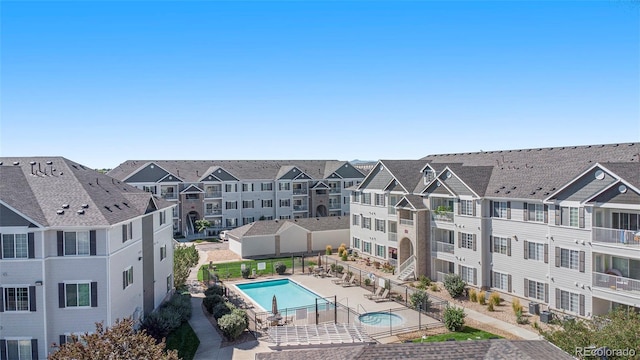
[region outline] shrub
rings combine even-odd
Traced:
[[[370,286],[371,284],[371,279],[369,278],[365,278],[364,282],[365,286]]]
[[[341,247],[345,249],[347,249],[347,245],[345,243],[341,243],[340,246]]]
[[[336,271],[337,265],[335,263],[331,263],[333,264],[330,264],[330,267],[331,271],[335,273]]]
[[[487,310],[491,312],[495,311],[494,310],[494,303],[490,301],[489,301]]]
[[[425,289],[430,286],[431,286],[431,280],[427,277],[424,275],[420,275],[418,279],[420,283],[420,288]]]
[[[338,255],[341,256],[346,252],[346,247],[342,245],[338,248]]]
[[[522,309],[519,309],[516,313],[516,322],[519,324],[527,324],[529,323],[529,319],[522,314]]]
[[[218,326],[223,333],[228,339],[233,340],[237,339],[247,327],[247,322],[244,317],[243,317],[237,313],[232,313],[223,315],[218,321]]]
[[[477,300],[479,304],[484,305],[486,304],[486,295],[485,291],[480,291],[477,295]]]
[[[327,245],[326,248],[325,252],[327,256],[328,255],[331,255],[332,253],[332,247],[331,245]]]
[[[246,311],[241,309],[235,308],[233,310],[232,308],[231,314],[234,314],[239,316],[244,319],[247,324],[248,324],[248,315]]]
[[[343,261],[347,261],[348,259],[348,254],[345,250],[342,254],[341,259]]]
[[[165,308],[170,312],[178,314],[181,318],[181,322],[185,322],[189,320],[191,316],[192,312],[191,301],[191,296],[189,295],[174,294],[168,302],[163,305],[163,308]]]
[[[224,295],[224,288],[221,286],[217,285],[213,285],[206,289],[204,293],[205,296],[220,295],[220,296]]]
[[[464,325],[464,319],[466,315],[463,308],[459,308],[450,306],[447,306],[443,314],[444,318],[445,327],[450,331],[459,331],[463,329]]]
[[[281,262],[276,262],[274,266],[275,271],[280,275],[284,274],[287,268],[285,264]]]
[[[431,287],[430,288],[431,291],[436,292],[440,291],[440,290],[437,284],[436,283],[432,283]]]
[[[344,271],[344,267],[342,265],[338,265],[335,267],[335,271],[338,273],[342,273]]]
[[[158,341],[160,341],[181,325],[182,321],[180,314],[174,313],[165,308],[147,315],[141,322],[141,329],[145,330],[148,334]]]
[[[469,300],[472,302],[477,302],[477,293],[475,289],[470,289],[469,292]]]
[[[411,294],[409,299],[411,304],[414,309],[418,309],[419,308],[426,311],[429,308],[430,302],[428,298],[428,294],[424,291],[423,290],[419,290],[417,291],[416,291]]]
[[[249,267],[245,267],[245,268],[241,270],[241,273],[242,277],[246,279],[249,278],[250,274],[251,271]]]
[[[499,306],[501,302],[500,294],[496,292],[494,292],[490,295],[489,302],[489,303],[494,305],[495,306]]]
[[[213,309],[213,313],[212,314],[216,320],[220,319],[223,315],[230,314],[231,312],[235,307],[229,302],[218,303]]]
[[[203,299],[203,303],[205,307],[210,314],[213,314],[214,308],[219,304],[224,303],[224,300],[225,301],[223,297],[219,295],[210,295],[212,296],[208,296]]]
[[[515,298],[517,299],[513,299],[512,304],[512,308],[515,314],[517,315],[518,312],[522,312],[523,307],[520,302],[519,299]]]
[[[444,283],[445,288],[453,298],[459,297],[463,292],[466,284],[459,275],[455,274],[449,274],[445,276]]]

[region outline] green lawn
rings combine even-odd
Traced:
[[[427,342],[437,342],[446,341],[453,338],[457,341],[466,340],[483,340],[491,338],[503,338],[496,335],[488,332],[476,329],[471,327],[466,326],[463,330],[459,332],[452,332],[444,334],[435,335],[429,336],[425,339],[420,338],[412,340],[414,343]]]
[[[166,348],[172,350],[177,350],[180,358],[184,360],[192,360],[200,343],[200,341],[188,322],[184,322],[180,327],[170,334],[168,336],[166,340]]]
[[[193,241],[196,243],[211,242],[217,243],[222,242],[218,239],[220,238],[213,237],[209,237],[211,238],[207,238],[197,239]]]
[[[221,279],[232,278],[238,278],[242,277],[241,272],[241,265],[245,264],[248,269],[257,269],[257,263],[264,262],[266,263],[266,270],[257,271],[257,275],[271,275],[276,273],[273,267],[276,262],[281,262],[285,264],[289,273],[292,268],[292,264],[293,262],[291,257],[284,258],[275,258],[271,259],[249,260],[214,264],[216,267],[216,271],[219,275]],[[301,261],[299,257],[295,257],[295,271],[297,272],[301,271],[302,267]],[[315,256],[312,260],[308,260],[306,257],[304,263],[305,269],[312,265],[316,265]],[[209,265],[203,265],[198,273],[198,280],[203,282],[203,275],[202,271],[207,269]]]

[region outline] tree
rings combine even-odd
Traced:
[[[208,220],[204,219],[199,219],[201,220],[196,220],[195,223],[196,229],[198,233],[203,231],[211,226],[211,224]]]
[[[145,359],[162,360],[179,360],[178,353],[174,350],[165,351],[165,342],[156,343],[155,339],[143,331],[136,332],[133,328],[134,321],[128,318],[121,320],[117,320],[113,326],[105,328],[102,323],[96,323],[96,332],[91,334],[86,333],[79,336],[71,335],[71,341],[61,345],[54,344],[56,351],[49,356],[49,360],[75,359],[80,360],[108,360],[112,359],[129,360]]]
[[[174,284],[177,289],[184,286],[189,275],[192,267],[197,266],[199,259],[199,255],[197,250],[194,245],[189,246],[177,246],[174,250]]]

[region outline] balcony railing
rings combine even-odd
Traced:
[[[341,204],[339,203],[329,203],[329,209],[335,210],[336,209],[341,209]]]
[[[389,232],[388,235],[388,241],[397,241],[397,233],[393,232]]]
[[[205,214],[206,216],[210,216],[221,215],[222,214],[222,210],[220,209],[214,209],[212,210],[205,210]]]
[[[413,226],[414,224],[414,220],[410,219],[400,219],[400,224],[404,225]]]
[[[442,272],[436,272],[436,280],[439,282],[444,282],[446,276],[450,274]]]
[[[389,214],[393,215],[397,213],[397,212],[396,208],[395,208],[391,206],[389,206],[388,209],[388,214]]]
[[[441,242],[436,241],[432,243],[432,251],[435,252],[442,252],[447,253],[454,254],[454,244]]]
[[[340,194],[342,190],[341,188],[331,188],[329,192],[331,194]]]
[[[617,291],[628,292],[632,292],[640,297],[640,280],[627,278],[618,276],[600,273],[593,273],[593,287],[604,288]]]
[[[177,194],[174,192],[162,192],[161,195],[162,198],[167,199],[177,199]]]
[[[640,231],[635,231],[623,230],[607,228],[593,227],[592,232],[592,238],[593,242],[598,243],[603,243],[616,245],[620,246],[640,248]]]
[[[222,196],[222,192],[220,191],[208,191],[206,192],[205,193],[205,198],[221,198]]]
[[[435,213],[434,211],[433,216],[433,220],[437,221],[448,222],[453,222],[454,218],[454,216],[453,212],[447,212]]]
[[[294,188],[293,191],[293,195],[304,195],[308,194],[308,190],[307,188],[297,189]]]
[[[308,210],[308,206],[306,205],[294,205],[293,208],[294,211],[306,211]]]

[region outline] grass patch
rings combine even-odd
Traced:
[[[188,322],[184,322],[180,327],[170,334],[168,336],[166,340],[166,348],[172,350],[177,350],[180,358],[184,360],[192,360],[194,357],[200,342],[200,341]]]
[[[294,260],[290,257],[280,258],[238,261],[213,264],[216,268],[215,272],[217,272],[221,279],[234,278],[241,278],[241,267],[243,263],[249,269],[257,269],[257,263],[264,262],[266,263],[266,270],[256,271],[257,275],[273,275],[277,274],[274,268],[275,262],[281,262],[285,264],[289,273],[292,269]],[[205,264],[198,270],[198,280],[203,282],[203,272],[208,269],[209,265]],[[302,267],[301,258],[297,257],[295,259],[295,271],[301,271]],[[316,261],[305,258],[304,264],[306,272],[309,266],[316,264]]]
[[[209,237],[211,238],[207,238],[197,239],[193,241],[198,244],[205,242],[215,243],[219,243],[222,242],[218,239],[220,238],[213,237]]]
[[[425,339],[420,338],[412,340],[414,343],[427,342],[439,342],[446,341],[453,338],[457,341],[470,340],[484,340],[492,338],[503,338],[494,334],[467,326],[465,326],[463,330],[459,332],[452,332],[448,333],[429,336]]]

